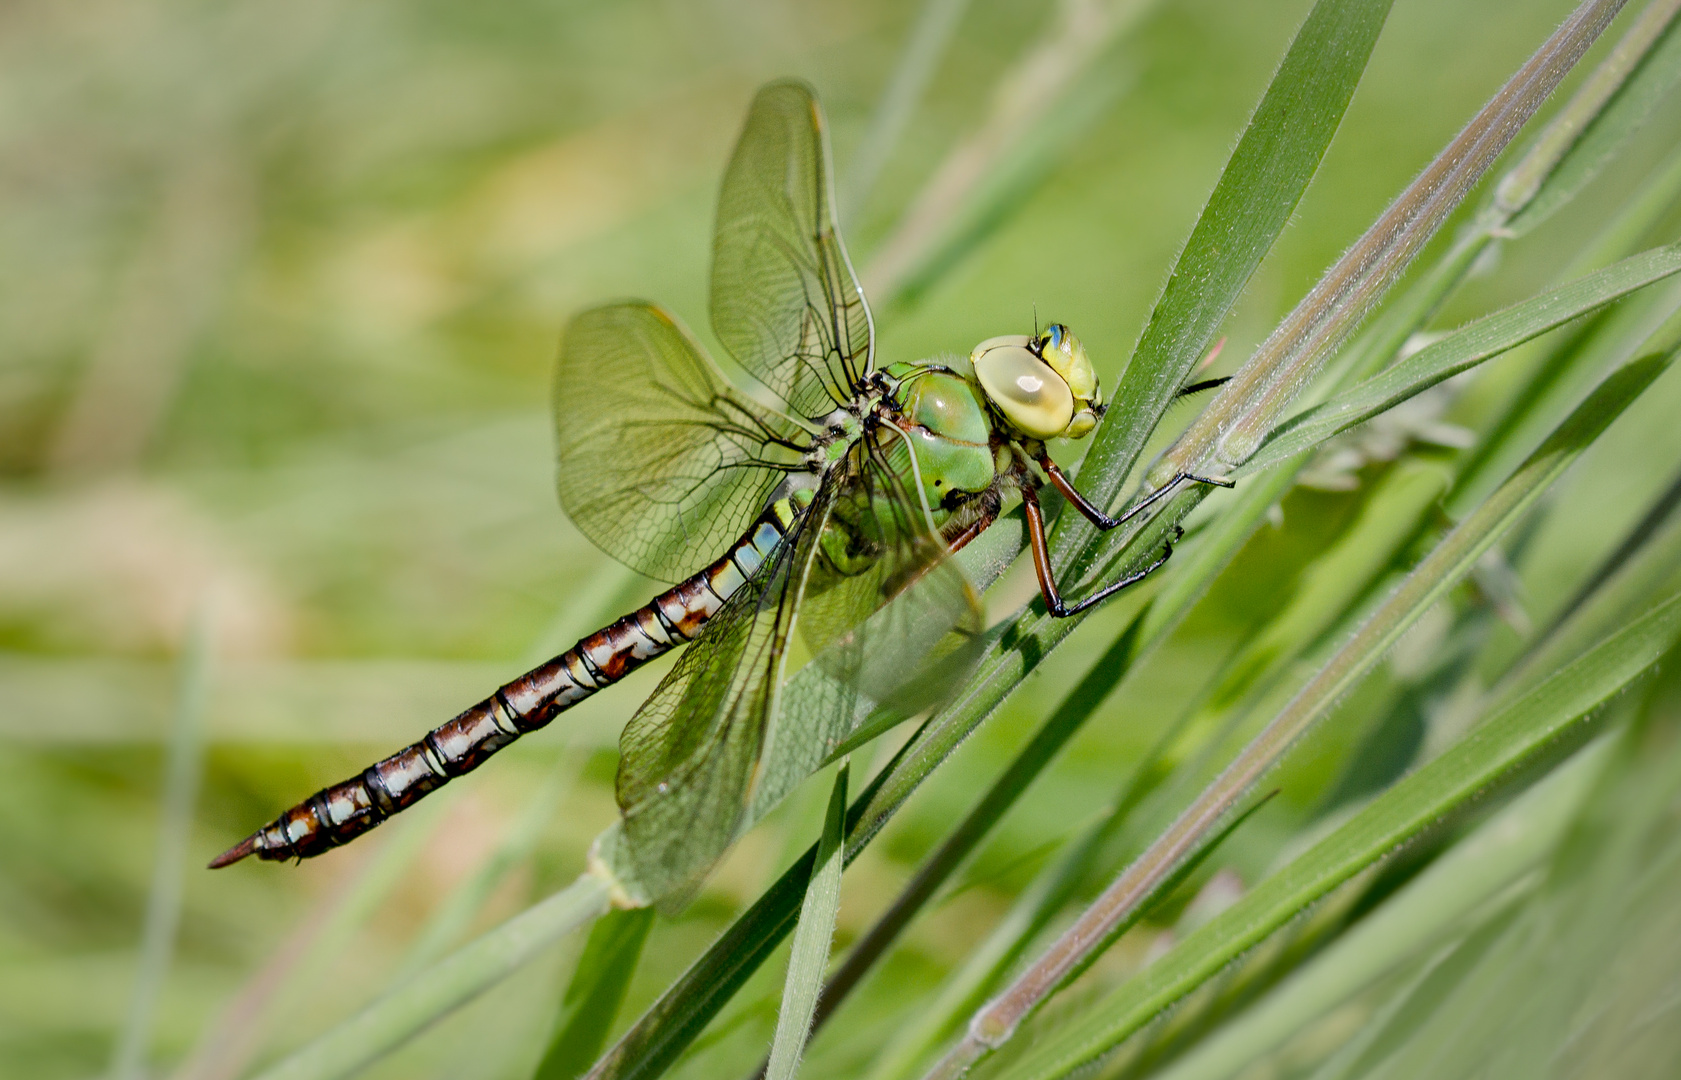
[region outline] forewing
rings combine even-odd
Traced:
[[[867,440],[855,449],[846,482],[837,486],[830,514],[827,545],[839,558],[820,553],[802,605],[800,630],[816,661],[838,682],[862,689],[876,704],[889,704],[908,714],[937,703],[964,669],[966,644],[977,639],[985,623],[979,597],[934,529],[930,511],[905,481],[910,454],[903,441],[891,435],[883,445]]]
[[[748,526],[787,469],[799,466],[802,436],[792,424],[734,390],[672,315],[649,303],[621,303],[588,310],[573,319],[564,337],[553,393],[560,503],[572,521],[596,545],[639,573],[673,582],[713,559]]]
[[[678,903],[731,843],[751,800],[760,758],[776,713],[788,642],[816,547],[815,538],[828,511],[830,485],[824,485],[788,539],[719,610],[627,725],[621,736],[617,790],[627,848],[641,887],[668,907]]]
[[[810,86],[798,81],[780,81],[766,86],[757,94],[725,175],[719,200],[711,279],[711,308],[714,330],[734,358],[800,416],[817,417],[850,400],[873,361],[873,331],[869,310],[835,225],[827,139],[821,109]]]

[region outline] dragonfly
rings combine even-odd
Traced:
[[[1040,490],[1048,484],[1098,529],[1115,529],[1187,482],[1231,486],[1225,480],[1182,474],[1112,517],[1084,497],[1047,452],[1048,440],[1086,437],[1106,410],[1098,378],[1082,343],[1065,325],[984,340],[963,361],[878,364],[871,312],[836,226],[825,119],[813,89],[786,79],[758,91],[721,184],[712,256],[710,314],[715,335],[754,385],[732,382],[679,320],[651,302],[618,302],[577,314],[564,333],[553,389],[559,501],[576,528],[620,563],[673,586],[362,773],[305,799],[210,862],[213,869],[245,859],[302,860],[349,842],[656,657],[687,646],[621,734],[616,792],[626,836],[643,881],[674,889],[704,873],[741,828],[771,738],[833,738],[849,710],[842,698],[783,700],[782,687],[797,643],[835,685],[884,701],[926,683],[929,665],[984,628],[979,596],[952,557],[1020,498],[1040,592],[1051,616],[1074,616],[1143,579],[1170,558],[1177,527],[1153,562],[1076,600],[1065,599],[1052,573]]]

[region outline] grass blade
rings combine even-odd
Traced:
[[[586,874],[569,886],[472,941],[260,1074],[257,1080],[326,1080],[348,1076],[423,1030],[425,1026],[467,1002],[563,936],[608,911],[608,888],[600,879]]]
[[[663,1074],[769,956],[793,927],[817,858],[817,845],[813,845],[778,878],[671,987],[667,990],[593,1067],[588,1075],[591,1080],[647,1079]],[[902,749],[898,757],[877,775],[847,810],[848,839],[844,857],[849,863],[862,848],[858,823],[904,755]],[[611,830],[602,838],[610,843],[614,835]],[[597,856],[611,860],[610,851]]]
[[[1593,310],[1681,271],[1681,244],[1653,249],[1477,320],[1375,376],[1294,417],[1281,426],[1234,475],[1247,475],[1308,449],[1434,385]]]
[[[1009,1040],[1018,1025],[1142,905],[1279,759],[1288,748],[1378,661],[1404,630],[1465,576],[1495,541],[1669,364],[1671,355],[1637,360],[1609,378],[1494,496],[1444,539],[1356,633],[1153,844],[1016,981],[972,1020],[969,1032],[930,1075],[952,1077]]]
[[[147,1074],[146,1059],[151,1047],[157,1001],[167,974],[179,924],[188,844],[203,762],[203,715],[210,682],[210,629],[203,614],[193,622],[181,659],[179,689],[164,778],[158,840],[134,986],[124,1027],[115,1043],[109,1074],[115,1080],[138,1080]]]
[[[1182,942],[1162,960],[1087,1009],[1061,1032],[1045,1040],[1005,1075],[1010,1080],[1054,1080],[1090,1063],[1315,901],[1407,840],[1472,806],[1503,782],[1511,782],[1590,728],[1593,711],[1662,657],[1681,631],[1681,595],[1673,595],[1483,724],[1476,732],[1381,795],[1355,817]]]
[[[786,981],[766,1074],[768,1080],[794,1080],[810,1029],[823,981],[839,906],[845,842],[846,796],[849,767],[843,763],[834,781],[813,872],[805,894],[792,945]]]
[[[1606,738],[1585,749],[1459,843],[1260,1002],[1161,1073],[1158,1080],[1214,1080],[1235,1075],[1313,1021],[1401,964],[1423,955],[1452,933],[1459,921],[1539,864],[1553,850],[1594,786],[1611,747]]]
[[[1502,232],[1513,237],[1525,235],[1567,203],[1594,177],[1629,136],[1639,129],[1681,74],[1681,33],[1675,24],[1681,0],[1654,0],[1634,21],[1610,55],[1580,87],[1554,123],[1521,164],[1495,188],[1494,209],[1503,213]]]
[[[1585,0],[1310,291],[1220,392],[1218,397],[1151,469],[1147,482],[1156,487],[1182,472],[1201,473],[1213,466],[1235,466],[1247,460],[1348,332],[1385,291],[1581,57],[1623,5],[1621,0]]]
[[[851,227],[857,220],[877,180],[915,111],[969,4],[969,0],[926,0],[891,80],[876,109],[841,185],[838,217],[844,227]]]
[[[1347,108],[1390,10],[1390,0],[1321,0],[1303,23],[1215,186],[1144,329],[1081,468],[1083,492],[1100,506],[1113,503],[1141,451],[1177,392],[1214,341],[1220,327],[1289,220],[1325,154]],[[1058,554],[1064,556],[1091,539],[1091,528],[1060,527]]]
[[[595,922],[562,1001],[566,1021],[555,1033],[535,1073],[533,1080],[573,1080],[584,1073],[602,1049],[630,983],[655,914],[651,907],[613,911]]]

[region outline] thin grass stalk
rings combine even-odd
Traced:
[[[108,1075],[115,1080],[138,1080],[147,1074],[146,1060],[151,1048],[157,1004],[168,973],[180,920],[190,833],[203,766],[203,716],[211,678],[211,617],[202,609],[192,622],[180,660],[178,692],[163,783],[157,849],[144,920],[138,963],[125,1023],[114,1045]]]
[[[1184,812],[1030,967],[973,1019],[968,1032],[930,1073],[929,1077],[953,1078],[1009,1040],[1022,1020],[1089,963],[1115,930],[1187,859],[1294,742],[1376,663],[1405,629],[1461,579],[1514,521],[1529,508],[1573,460],[1668,364],[1670,357],[1647,357],[1612,376],[1517,473],[1442,542]]]
[[[1355,244],[1342,256],[1233,377],[1220,394],[1149,471],[1148,482],[1157,487],[1181,472],[1226,471],[1248,458],[1341,341],[1472,188],[1622,7],[1622,0],[1585,0]]]
[[[562,937],[602,915],[610,908],[606,883],[586,873],[575,882],[440,960],[309,1044],[259,1074],[256,1080],[333,1080],[349,1076],[403,1044],[426,1025],[467,1003]]]
[[[580,769],[582,754],[565,748],[511,827],[503,835],[494,850],[469,877],[452,890],[427,921],[390,980],[392,985],[400,984],[437,959],[471,925],[499,884],[532,854],[563,795]]]
[[[908,925],[1057,754],[1121,680],[1137,650],[1141,613],[1128,626],[970,811],[920,867],[889,908],[854,945],[842,965],[826,985],[814,1020],[814,1030],[822,1026]]]
[[[1087,1006],[1001,1073],[1010,1080],[1062,1080],[1090,1066],[1308,908],[1372,867],[1403,844],[1458,821],[1490,800],[1523,787],[1603,728],[1604,706],[1671,652],[1681,627],[1681,593],[1671,592],[1637,619],[1608,633],[1566,666],[1488,720],[1479,738],[1466,739],[1398,782],[1280,871],[1266,877],[1234,905],[1178,943],[1168,955]]]
[[[1653,0],[1631,23],[1627,31],[1549,123],[1520,160],[1495,187],[1487,222],[1479,224],[1492,236],[1502,236],[1512,219],[1529,207],[1548,178],[1668,30],[1681,8],[1681,0]]]
[[[1272,1051],[1312,1019],[1345,1002],[1390,971],[1438,946],[1458,928],[1462,920],[1525,876],[1550,855],[1588,797],[1610,758],[1615,734],[1599,738],[1437,860],[1374,913],[1357,924],[1321,954],[1297,970],[1263,1000],[1159,1073],[1158,1080],[1223,1080]]]
[[[1572,623],[1574,616],[1602,594],[1601,590],[1615,577],[1619,576],[1643,555],[1670,550],[1681,559],[1681,536],[1676,536],[1668,523],[1681,503],[1681,472],[1677,472],[1666,487],[1652,503],[1615,549],[1610,552],[1556,613],[1551,624],[1531,641],[1509,670],[1509,674],[1514,674],[1529,666],[1531,659],[1544,655],[1552,639]],[[1666,561],[1663,569],[1668,570],[1673,564]]]
[[[816,862],[817,846],[812,844],[716,941],[591,1068],[585,1080],[649,1078],[661,1075],[681,1055],[699,1033],[776,948],[792,928]],[[886,780],[905,756],[907,747],[902,747],[888,766],[876,774],[848,809],[845,860],[849,865],[866,844],[857,840],[860,824]]]
[[[768,1080],[793,1080],[812,1029],[812,1021],[821,991],[839,907],[845,840],[846,796],[849,766],[843,762],[834,781],[812,872],[791,947],[789,965],[766,1072]]]
[[[852,226],[865,206],[881,172],[903,134],[966,11],[970,0],[925,0],[889,85],[885,90],[841,184],[838,217],[844,228]]]
[[[1662,350],[1681,308],[1681,280],[1675,280],[1600,312],[1525,367],[1519,380],[1506,376],[1513,391],[1491,424],[1490,434],[1461,466],[1454,485],[1443,502],[1448,517],[1459,519],[1504,477],[1528,449],[1540,440],[1548,428],[1588,391],[1596,377],[1644,349]],[[1681,245],[1672,245],[1669,250],[1681,250]]]
[[[587,1070],[601,1051],[629,987],[656,916],[653,908],[616,909],[595,922],[562,996],[560,1014],[546,1050],[531,1080],[573,1080]]]
[[[1275,430],[1257,453],[1233,472],[1241,476],[1318,445],[1344,430],[1386,411],[1418,393],[1562,325],[1681,272],[1681,243],[1647,250],[1574,281],[1478,319],[1368,379],[1295,416]],[[1657,314],[1626,336],[1632,351],[1668,320],[1673,304],[1660,304]]]
[[[998,80],[992,107],[983,125],[948,153],[871,259],[862,284],[878,308],[890,307],[913,276],[946,238],[959,214],[985,180],[1013,150],[1023,143],[1074,83],[1116,39],[1146,16],[1160,0],[1061,0],[1053,29],[1030,49]]]

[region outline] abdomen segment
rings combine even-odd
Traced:
[[[211,869],[227,866],[252,854],[269,861],[311,857],[352,840],[451,780],[473,770],[516,738],[545,726],[566,709],[660,655],[696,637],[725,601],[745,584],[782,541],[795,516],[789,503],[781,500],[766,510],[724,557],[636,611],[578,642],[569,650],[507,684],[414,743],[353,777],[316,793],[210,862]]]

